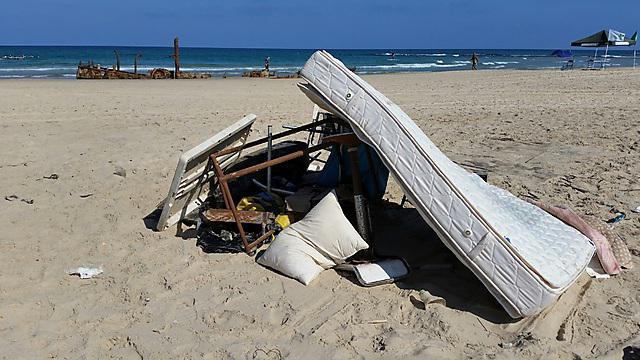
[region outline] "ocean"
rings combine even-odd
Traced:
[[[568,59],[551,55],[554,50],[500,49],[479,49],[475,50],[463,49],[392,49],[352,50],[328,50],[350,67],[356,67],[359,74],[378,73],[447,71],[469,69],[471,56],[474,50],[480,58],[479,69],[520,69],[527,70],[560,68]],[[122,70],[133,70],[134,57],[137,53],[141,55],[138,68],[141,73],[159,67],[173,69],[172,48],[166,47],[105,47],[83,46],[0,46],[0,78],[75,78],[76,67],[79,61],[94,63],[109,67],[115,64],[114,48],[119,50]],[[300,69],[314,50],[306,49],[248,49],[192,48],[185,47],[180,49],[182,71],[210,72],[216,77],[227,76],[239,76],[245,71],[262,69],[265,57],[270,56],[271,70],[283,75],[294,73]],[[609,67],[629,67],[634,65],[633,50],[616,50],[609,51]],[[584,67],[595,51],[581,49],[572,51],[576,67]],[[602,48],[598,53],[599,57],[605,53]]]

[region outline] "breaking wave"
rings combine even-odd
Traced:
[[[363,70],[404,70],[417,69],[440,68],[450,68],[464,66],[464,64],[455,64],[433,63],[416,63],[412,64],[405,64],[383,65],[368,65],[356,67],[358,71]]]

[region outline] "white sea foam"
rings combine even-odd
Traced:
[[[519,64],[519,62],[515,61],[489,61],[487,62],[482,62],[482,64],[487,66],[500,65],[515,64]]]
[[[414,56],[433,57],[441,57],[449,55],[446,53],[391,53],[387,52],[380,55],[389,56]]]
[[[450,64],[428,63],[416,63],[412,64],[405,64],[383,65],[376,65],[360,66],[356,68],[359,70],[392,70],[415,69],[438,68],[444,68],[457,67],[464,66],[464,64]]]
[[[0,71],[5,72],[27,72],[31,71],[35,72],[56,71],[72,70],[76,70],[76,68],[66,67],[50,67],[32,68],[26,67],[28,68],[0,68]]]

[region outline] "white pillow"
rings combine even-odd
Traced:
[[[359,251],[368,248],[368,244],[364,241],[345,217],[334,193],[330,192],[303,219],[286,228],[281,232],[257,261],[260,264],[278,271],[307,285],[323,270],[344,262],[344,260]]]
[[[272,242],[268,248],[257,260],[259,264],[273,269],[285,275],[295,279],[307,285],[325,269],[329,269],[337,264],[327,258],[312,246],[303,241],[296,232],[287,227],[277,235],[276,239]]]
[[[343,263],[345,259],[353,255],[359,251],[369,247],[349,221],[344,215],[336,197],[335,192],[332,191],[325,196],[302,220],[291,225],[288,228],[298,233],[300,238],[337,264]]]

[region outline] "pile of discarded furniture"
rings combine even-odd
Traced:
[[[256,261],[308,285],[323,269],[333,268],[354,271],[359,281],[366,286],[392,282],[409,275],[409,266],[400,258],[379,257],[376,250],[376,225],[371,222],[371,208],[377,206],[385,193],[389,174],[399,184],[406,197],[449,250],[470,269],[513,318],[538,314],[553,303],[583,272],[592,259],[596,248],[594,241],[550,212],[487,183],[481,176],[458,165],[444,155],[400,108],[325,51],[313,53],[300,73],[305,81],[298,86],[315,105],[312,122],[274,134],[269,126],[266,137],[249,141],[249,135],[256,115],[249,115],[181,156],[169,193],[162,205],[157,230],[161,231],[177,224],[179,233],[186,226],[197,225],[198,243],[206,252],[245,252],[253,256],[264,244],[270,244]],[[299,139],[304,133],[306,141],[282,139],[292,137]],[[429,252],[427,248],[415,248],[413,252]]]

